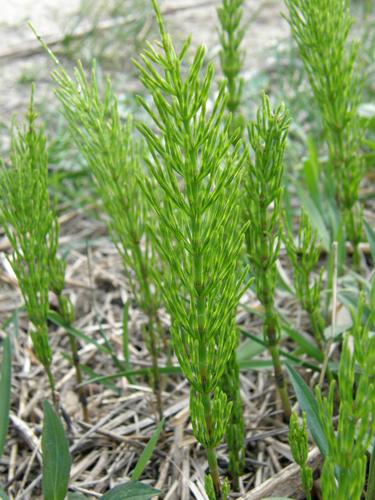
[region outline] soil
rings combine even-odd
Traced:
[[[28,102],[31,81],[36,80],[38,97],[51,95],[51,87],[49,75],[52,65],[36,42],[35,37],[26,23],[31,21],[46,41],[63,38],[80,10],[82,0],[67,0],[63,2],[56,0],[4,0],[1,7],[0,20],[0,37],[2,44],[0,51],[0,123],[9,125],[15,112],[23,113]],[[245,72],[252,73],[265,63],[264,56],[268,48],[274,46],[287,36],[289,32],[287,22],[279,15],[284,6],[282,0],[253,0],[245,2],[244,22],[250,23],[243,46],[246,52]],[[167,20],[170,29],[182,39],[188,35],[193,33],[193,43],[197,45],[202,43],[208,46],[210,57],[216,57],[218,52],[217,20],[216,9],[220,1],[191,0],[173,1],[162,1],[163,11],[170,11]]]

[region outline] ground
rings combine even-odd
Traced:
[[[124,378],[103,382],[94,381],[85,386],[88,399],[90,420],[84,423],[74,386],[74,370],[68,358],[68,341],[65,329],[51,322],[50,329],[54,358],[53,370],[58,378],[57,386],[74,460],[71,477],[71,490],[96,498],[109,488],[128,479],[140,454],[155,428],[154,396],[143,377],[136,377],[130,382]],[[123,307],[131,296],[124,275],[121,260],[110,239],[88,179],[82,180],[79,192],[62,178],[59,186],[65,189],[59,199],[62,249],[67,253],[67,292],[76,308],[75,334],[81,335],[80,359],[86,367],[85,380],[101,374],[113,374],[121,370],[122,352]],[[1,149],[7,149],[9,135],[7,129],[14,114],[23,115],[29,99],[31,80],[37,83],[36,95],[45,116],[53,117],[47,125],[47,133],[52,140],[65,127],[56,117],[57,103],[53,96],[49,73],[54,66],[45,54],[25,22],[30,19],[44,39],[70,64],[76,56],[59,43],[68,35],[75,37],[74,24],[81,34],[78,45],[80,52],[93,39],[85,37],[93,25],[104,36],[117,19],[108,15],[88,22],[79,20],[79,12],[87,2],[76,0],[62,2],[47,0],[12,0],[1,6],[0,37],[3,41],[0,53],[0,122],[3,126]],[[32,351],[30,339],[27,335],[28,323],[15,277],[6,258],[10,245],[0,230],[0,326],[0,338],[9,330],[13,335],[14,347],[11,426],[5,456],[0,463],[0,483],[5,484],[12,499],[40,499],[42,402],[49,394],[47,380]],[[206,499],[203,486],[207,463],[204,452],[194,438],[189,419],[188,384],[181,376],[170,376],[163,388],[165,430],[142,479],[164,492],[162,497],[166,500]],[[241,480],[241,498],[255,500],[261,497],[247,493],[279,472],[291,464],[291,454],[287,439],[288,428],[283,422],[270,371],[247,369],[241,372],[241,388],[245,409],[247,450],[246,471]],[[245,76],[247,81],[274,63],[277,46],[287,43],[289,32],[287,22],[278,14],[283,8],[282,0],[250,1],[246,1],[245,20],[250,22],[244,44],[246,53]],[[180,39],[192,32],[194,45],[207,44],[209,58],[216,58],[219,50],[215,9],[220,1],[185,0],[162,2],[170,30]],[[146,319],[130,299],[129,319],[130,357],[134,368],[150,367],[150,360],[140,334]],[[250,291],[244,298],[237,319],[245,330],[260,332],[259,303]],[[282,314],[303,331],[308,331],[307,319],[286,290],[278,290],[277,305]],[[114,76],[115,84],[124,95],[138,88],[134,78],[123,76],[122,63],[111,65],[106,59],[104,66]],[[298,478],[286,475],[274,484],[272,492],[301,498]],[[245,340],[241,346],[240,361],[248,368],[259,345]],[[53,145],[51,172],[57,173],[66,139],[64,134]],[[228,465],[226,445],[221,445],[218,451],[221,474],[226,474]],[[67,161],[73,172],[81,172],[74,149],[70,149]],[[280,265],[287,281],[291,278],[284,254]],[[170,325],[168,315],[161,309],[159,313],[167,332]],[[339,322],[347,322],[347,310],[340,308]],[[167,365],[166,355],[161,352],[161,366]],[[370,274],[370,266],[364,262],[366,275]],[[144,32],[152,28],[145,22]],[[371,218],[372,209],[365,213]],[[51,296],[51,306],[56,298]],[[126,72],[130,66],[126,60]]]

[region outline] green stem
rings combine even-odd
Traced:
[[[163,417],[163,409],[161,389],[161,378],[158,360],[158,344],[155,326],[159,324],[155,305],[150,288],[149,281],[149,273],[137,240],[133,236],[133,249],[140,270],[141,284],[143,299],[143,308],[149,319],[148,328],[150,352],[152,365],[153,382],[152,385],[156,400],[157,411],[159,420],[161,421]]]
[[[270,262],[269,247],[270,244],[268,240],[270,236],[268,231],[267,214],[267,208],[264,194],[260,199],[260,225],[262,233],[261,252],[262,264],[263,264],[259,278],[261,282],[261,287],[260,300],[265,309],[264,330],[264,337],[267,342],[269,351],[272,358],[276,385],[281,401],[285,418],[289,420],[291,413],[291,407],[288,394],[287,387],[282,367],[278,345],[279,344],[278,335],[278,321],[274,307],[274,297],[275,279],[272,274],[274,263]],[[266,192],[267,186],[262,186],[262,193]]]
[[[69,341],[72,355],[73,363],[75,368],[76,376],[76,380],[78,387],[78,394],[80,403],[82,407],[82,412],[84,422],[89,422],[89,418],[87,400],[84,387],[82,386],[83,380],[81,368],[80,359],[78,352],[78,343],[76,338],[72,334],[68,333]]]
[[[287,387],[284,375],[282,368],[278,346],[270,344],[268,348],[271,355],[274,368],[274,372],[276,385],[278,393],[280,397],[282,405],[285,418],[289,421],[291,414],[291,407],[288,394]]]
[[[53,404],[57,412],[59,409],[58,400],[56,392],[55,380],[51,370],[51,368],[50,364],[45,364],[44,367],[45,371],[47,375],[51,391],[52,398]]]
[[[214,438],[213,433],[214,429],[212,413],[212,409],[210,393],[207,390],[207,382],[209,370],[207,359],[206,338],[205,339],[206,308],[204,292],[203,273],[203,259],[200,241],[200,231],[201,219],[200,214],[193,211],[194,214],[191,219],[192,225],[193,247],[195,251],[193,265],[195,296],[195,305],[197,313],[197,317],[198,331],[200,344],[199,348],[201,388],[204,412],[205,423],[208,435],[208,441],[211,442]],[[211,446],[206,447],[210,474],[212,478],[215,492],[217,499],[221,499],[221,484],[217,461],[216,450]],[[197,200],[197,185],[194,181],[192,190],[193,194],[193,199]]]

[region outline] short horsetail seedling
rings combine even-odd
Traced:
[[[220,56],[221,67],[226,80],[228,96],[227,103],[227,109],[233,116],[233,121],[232,125],[233,129],[238,128],[243,129],[244,125],[244,120],[240,110],[243,86],[243,79],[240,77],[242,68],[244,55],[241,46],[244,37],[245,31],[241,24],[244,0],[223,0],[221,5],[217,10],[220,23],[220,30],[219,34],[221,47]]]
[[[239,155],[239,145],[232,149],[233,138],[230,134],[230,118],[225,118],[226,104],[226,90],[223,84],[210,114],[207,109],[214,72],[212,63],[203,74],[205,49],[201,47],[197,50],[193,63],[183,76],[182,63],[189,46],[189,40],[185,42],[180,53],[176,53],[172,40],[166,31],[157,2],[153,1],[161,36],[161,42],[156,49],[150,44],[141,57],[143,64],[135,63],[140,71],[142,82],[153,98],[154,110],[142,98],[140,101],[153,120],[158,132],[141,123],[139,127],[148,144],[151,154],[148,164],[151,177],[158,183],[160,190],[155,190],[150,180],[145,177],[143,187],[159,219],[154,236],[161,257],[167,269],[160,286],[172,320],[172,333],[174,348],[184,374],[191,384],[190,407],[194,435],[207,451],[210,473],[206,483],[207,491],[211,498],[221,498],[227,487],[221,485],[215,449],[225,434],[232,406],[219,386],[224,370],[237,342],[235,311],[243,289],[244,276],[238,270],[243,238],[239,226],[240,211],[239,186],[244,155]]]
[[[283,238],[288,255],[293,265],[294,279],[294,283],[296,295],[302,306],[309,315],[312,328],[316,341],[322,353],[324,353],[324,334],[325,322],[321,310],[322,272],[317,278],[312,278],[312,275],[316,270],[317,265],[319,261],[321,252],[316,230],[312,226],[308,216],[305,212],[302,212],[298,236],[297,241],[295,241],[289,227],[286,228]]]
[[[281,216],[282,182],[284,169],[283,165],[284,153],[289,125],[289,119],[283,104],[273,112],[268,97],[264,95],[262,105],[258,112],[256,121],[250,124],[248,128],[249,141],[253,152],[253,157],[249,157],[247,163],[247,170],[245,178],[244,215],[250,224],[246,234],[247,251],[255,278],[256,290],[257,295],[264,308],[264,337],[272,358],[277,388],[281,399],[285,417],[289,419],[291,411],[287,388],[281,364],[279,350],[280,328],[278,315],[275,309],[274,300],[277,273],[276,264],[279,254],[281,239]]]
[[[10,262],[18,281],[32,326],[30,333],[36,355],[47,373],[52,393],[53,401],[57,405],[54,377],[51,370],[52,352],[49,344],[47,318],[49,307],[48,295],[50,284],[49,264],[55,257],[59,232],[57,220],[51,207],[48,192],[48,167],[46,141],[43,129],[36,127],[37,115],[34,108],[33,90],[27,116],[26,126],[13,126],[10,159],[10,166],[3,166],[0,178],[1,200],[0,219],[13,250]]]
[[[106,212],[109,219],[109,229],[121,256],[134,295],[142,310],[148,316],[148,324],[144,335],[145,341],[152,358],[152,385],[156,396],[158,416],[162,419],[162,402],[160,376],[158,362],[159,345],[162,335],[162,329],[158,314],[160,299],[158,291],[153,285],[153,277],[158,271],[158,266],[150,239],[150,231],[153,216],[147,199],[140,188],[140,180],[143,176],[142,155],[141,147],[134,138],[134,132],[131,117],[124,124],[121,120],[117,101],[112,92],[109,81],[106,87],[104,97],[101,98],[94,64],[90,83],[80,63],[75,72],[75,82],[59,64],[52,76],[57,84],[56,94],[63,107],[63,113],[69,125],[70,131],[77,145],[84,156],[93,175]]]
[[[362,93],[361,73],[357,63],[358,43],[348,41],[353,20],[350,14],[350,0],[285,0],[289,13],[289,23],[307,72],[312,89],[322,117],[329,153],[328,176],[336,187],[336,197],[343,213],[347,236],[354,248],[354,262],[357,269],[360,265],[360,255],[358,246],[362,237],[362,215],[359,203],[359,190],[364,171],[360,151],[362,129],[358,109]]]
[[[0,183],[4,201],[0,210],[0,218],[13,249],[13,255],[10,260],[21,290],[31,322],[34,326],[31,335],[36,355],[43,365],[48,376],[55,404],[56,400],[53,376],[51,370],[52,353],[49,346],[47,320],[49,305],[48,291],[56,293],[60,313],[66,322],[70,323],[74,317],[74,309],[68,298],[64,294],[66,262],[57,255],[59,235],[59,225],[56,214],[51,205],[48,193],[48,162],[46,140],[43,129],[38,129],[36,123],[37,118],[32,95],[27,120],[27,128],[14,129],[11,152],[11,167],[3,169]],[[78,385],[83,382],[79,360],[77,340],[69,333],[69,338]],[[82,406],[84,419],[88,421],[87,406],[83,388],[79,388],[79,395]]]
[[[300,466],[303,489],[306,496],[306,500],[312,500],[311,491],[313,484],[313,477],[311,468],[307,465],[308,459],[308,437],[307,430],[306,415],[303,414],[302,424],[299,423],[299,419],[297,414],[293,413],[290,420],[289,440],[290,445],[293,457],[296,463]]]
[[[345,336],[338,374],[338,390],[340,398],[337,429],[333,423],[333,419],[335,403],[335,382],[332,381],[328,397],[322,397],[320,390],[316,390],[319,414],[321,420],[328,445],[322,472],[321,481],[323,498],[347,498],[361,500],[366,480],[366,473],[368,458],[368,452],[372,449],[375,430],[375,391],[374,374],[375,352],[375,338],[373,334],[375,323],[374,283],[370,303],[367,307],[363,294],[360,299],[358,309],[353,315],[353,325],[351,331]]]

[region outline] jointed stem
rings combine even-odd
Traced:
[[[69,341],[72,355],[73,363],[75,368],[76,376],[76,381],[78,386],[78,390],[79,400],[81,404],[82,408],[83,419],[85,422],[89,422],[89,417],[87,404],[87,400],[85,392],[84,387],[81,385],[83,381],[81,369],[80,360],[78,352],[78,343],[76,339],[72,334],[68,333]]]
[[[208,441],[214,440],[213,430],[214,430],[211,400],[210,393],[206,391],[205,384],[206,386],[209,367],[207,360],[207,353],[205,340],[205,331],[206,315],[204,291],[204,284],[202,280],[203,272],[203,259],[200,241],[200,230],[201,218],[199,214],[191,217],[192,226],[193,246],[195,250],[193,266],[195,294],[195,304],[197,316],[198,330],[200,341],[200,365],[202,392],[202,397],[204,412],[205,423],[208,434]],[[212,479],[217,499],[221,499],[221,485],[217,461],[216,450],[210,446],[206,448],[210,472]],[[193,191],[198,188],[195,183],[193,185]]]
[[[139,265],[141,286],[143,302],[142,306],[149,319],[148,325],[149,343],[149,349],[151,356],[153,382],[152,384],[154,393],[156,398],[156,406],[159,420],[162,420],[163,416],[163,408],[161,390],[161,379],[158,361],[158,347],[157,330],[154,326],[159,324],[159,320],[157,316],[157,307],[156,305],[150,289],[149,278],[149,273],[143,255],[139,246],[139,243],[134,235],[132,235],[134,255]]]
[[[291,413],[291,408],[288,395],[287,387],[282,367],[278,346],[278,321],[274,307],[274,294],[275,280],[272,275],[274,263],[270,259],[269,245],[268,220],[267,207],[263,196],[260,197],[260,226],[262,229],[262,235],[261,254],[263,265],[262,274],[258,277],[262,281],[261,288],[260,299],[265,309],[264,332],[264,336],[268,344],[268,348],[272,358],[276,385],[281,401],[285,418],[289,420]],[[263,186],[264,192],[266,192],[266,186]]]

